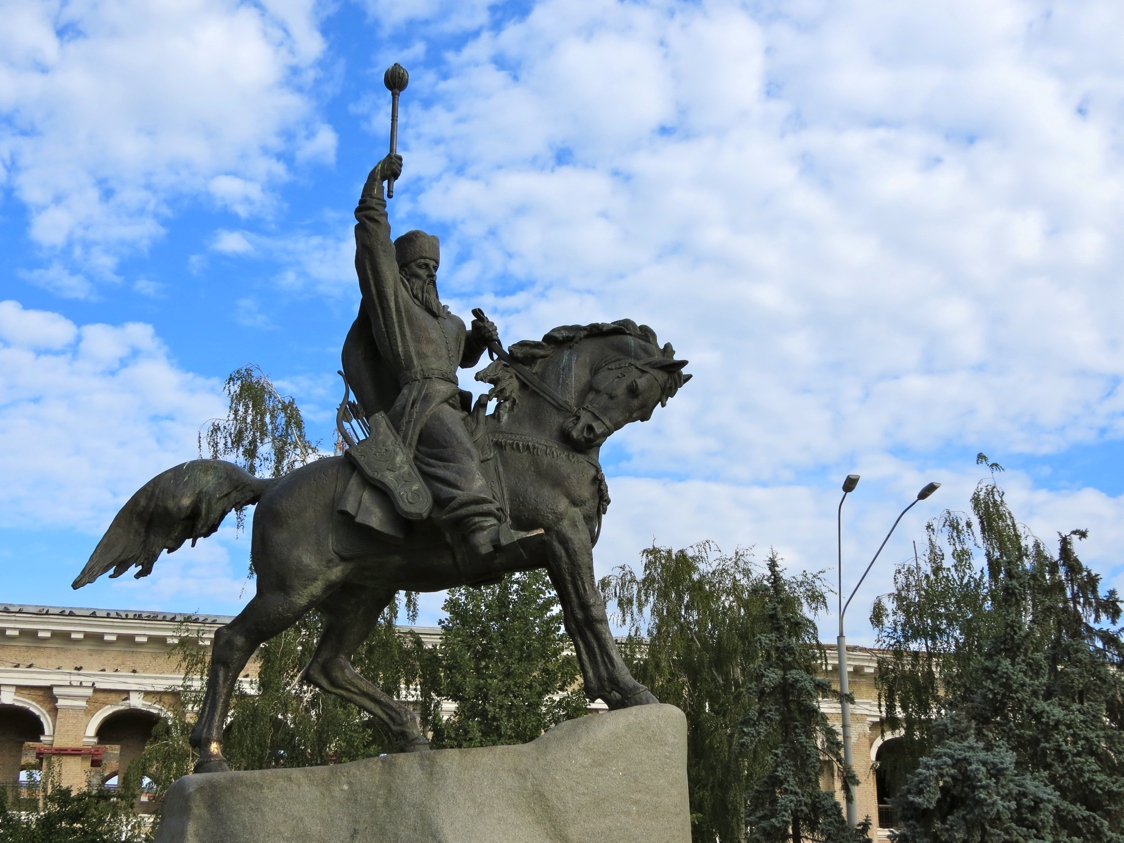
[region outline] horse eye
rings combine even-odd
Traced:
[[[638,380],[632,380],[629,385],[628,390],[630,394],[634,397],[639,397],[641,390],[640,385]]]

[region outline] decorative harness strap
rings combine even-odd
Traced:
[[[606,478],[598,460],[586,454],[569,449],[557,441],[541,437],[507,432],[491,431],[487,434],[493,445],[505,450],[527,453],[537,456],[545,456],[566,459],[573,462],[583,462],[595,470],[595,481],[598,486],[598,501],[595,530],[591,539],[594,546],[598,540],[601,530],[603,517],[611,501]]]

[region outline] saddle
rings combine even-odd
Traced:
[[[343,454],[355,470],[337,497],[336,509],[372,531],[384,541],[399,545],[407,537],[409,521],[423,521],[430,516],[433,506],[432,495],[416,468],[410,453],[385,413],[380,412],[368,417],[365,427],[366,438],[351,441]],[[480,454],[482,471],[494,498],[503,512],[507,513],[506,488],[484,422],[487,401],[482,398],[466,421]]]

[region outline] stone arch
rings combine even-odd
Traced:
[[[883,744],[894,739],[902,737],[904,733],[901,729],[881,734],[871,742],[870,751],[870,758],[872,763],[877,761],[877,757],[878,751]]]
[[[124,703],[107,706],[96,712],[87,725],[85,743],[119,747],[115,754],[106,757],[101,774],[106,779],[125,774],[130,765],[143,751],[155,726],[165,712],[161,706],[143,701],[137,694]]]
[[[905,743],[899,732],[886,737],[878,742],[877,746],[872,746],[872,755],[875,761],[875,782],[879,828],[896,828],[897,824],[893,802],[898,793],[912,774],[914,765],[903,751]]]
[[[83,743],[88,746],[95,745],[98,740],[98,733],[105,721],[119,713],[133,711],[143,711],[151,714],[158,718],[166,716],[168,712],[164,707],[154,703],[148,702],[137,696],[130,695],[130,699],[126,702],[108,705],[102,708],[93,715],[87,724],[84,736]]]
[[[5,702],[0,704],[0,784],[13,785],[18,782],[23,764],[24,751],[27,744],[34,744],[41,740],[45,724],[51,721],[29,706],[16,702],[14,697],[6,696]]]
[[[54,723],[48,711],[36,702],[14,695],[3,694],[0,698],[0,707],[9,706],[26,710],[38,719],[42,728],[38,739],[44,743],[49,744],[53,742],[54,732]]]

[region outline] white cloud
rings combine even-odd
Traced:
[[[316,128],[314,133],[299,142],[296,152],[296,160],[303,162],[307,162],[331,164],[335,161],[335,154],[338,143],[338,136],[332,128],[326,125],[321,125]]]
[[[10,347],[35,350],[58,350],[70,345],[77,336],[78,329],[71,321],[56,313],[23,309],[19,302],[10,300],[0,302],[0,341]]]
[[[0,526],[25,528],[61,526],[94,532],[104,529],[119,507],[148,479],[181,461],[196,457],[196,434],[203,421],[225,414],[225,405],[217,383],[180,370],[168,357],[167,351],[150,326],[133,322],[118,326],[95,324],[78,327],[57,314],[22,309],[15,301],[0,303],[0,477]]]
[[[264,314],[260,310],[258,302],[252,296],[239,299],[235,302],[236,318],[239,323],[247,327],[262,329],[276,329],[276,325]]]
[[[248,532],[237,536],[234,525],[223,525],[218,533],[192,547],[188,543],[172,554],[162,554],[148,577],[135,579],[132,571],[116,580],[100,580],[79,592],[86,601],[99,599],[131,607],[151,607],[165,610],[217,612],[236,614],[254,594],[256,583],[247,579],[250,541]]]
[[[243,218],[262,212],[268,206],[268,200],[260,183],[231,175],[220,175],[211,179],[208,188],[215,201]]]
[[[308,91],[325,44],[317,28],[319,11],[311,0],[257,4],[235,0],[197,0],[168,4],[118,0],[98,3],[58,4],[19,0],[6,4],[0,46],[0,161],[5,161],[5,183],[30,210],[32,240],[49,249],[69,248],[78,262],[107,271],[122,251],[145,245],[162,232],[161,222],[173,199],[207,195],[242,216],[268,211],[274,201],[270,190],[288,175],[284,157],[299,150],[305,159],[329,160],[333,133],[315,117]]]
[[[695,378],[658,418],[631,437],[625,471],[681,473],[726,483],[786,482],[803,471],[885,452],[914,453],[1001,443],[1004,450],[1043,453],[1121,433],[1123,355],[1113,314],[1120,312],[1124,198],[1120,150],[1124,67],[1108,39],[1083,40],[1104,4],[1044,11],[1035,3],[955,4],[924,10],[878,2],[859,7],[746,8],[719,0],[696,5],[545,0],[525,16],[475,34],[442,72],[433,106],[412,105],[399,194],[455,234],[447,239],[443,289],[495,311],[508,338],[536,335],[560,322],[628,317],[650,324],[689,359]]]
[[[336,297],[352,297],[358,302],[359,296],[354,266],[355,241],[350,226],[341,226],[338,234],[321,234],[299,233],[279,235],[265,235],[243,230],[216,232],[210,248],[222,254],[268,260],[281,266],[275,280],[278,285],[290,291],[309,291]]]
[[[133,285],[134,291],[150,298],[157,298],[162,297],[165,285],[150,279],[144,278],[140,278],[135,281]]]
[[[63,298],[76,299],[87,299],[92,297],[94,293],[93,285],[84,277],[70,272],[57,262],[53,262],[49,267],[35,270],[22,270],[18,272],[19,276],[30,283],[47,290]]]
[[[225,254],[253,254],[254,248],[250,243],[245,234],[241,232],[221,230],[214,237],[211,248],[218,252]]]
[[[401,30],[408,25],[424,24],[430,32],[457,32],[474,30],[488,23],[490,9],[501,4],[492,0],[414,0],[409,3],[401,3],[388,0],[362,0],[372,21],[387,31]]]
[[[727,552],[751,546],[759,563],[775,548],[790,569],[823,572],[825,582],[835,593],[837,580],[836,513],[842,492],[799,485],[749,486],[725,483],[609,476],[612,503],[604,521],[602,537],[594,553],[599,577],[621,564],[639,569],[639,549],[656,544],[677,549],[711,539]],[[925,483],[934,478],[944,484],[931,498],[917,505],[904,517],[859,590],[847,614],[846,630],[851,644],[874,644],[868,613],[875,597],[892,591],[895,566],[913,560],[913,541],[924,554],[925,524],[946,509],[967,512],[974,485],[988,475],[983,469],[923,472],[898,461],[867,461],[858,489],[849,496],[843,511],[843,595],[848,597],[897,516]],[[1057,533],[1088,527],[1091,536],[1076,548],[1082,560],[1104,575],[1106,588],[1124,584],[1124,562],[1119,549],[1124,543],[1124,497],[1111,497],[1091,488],[1067,492],[1036,489],[1025,475],[1010,471],[997,477],[1015,516],[1052,549],[1057,549]],[[831,641],[837,633],[836,598],[831,596],[829,613],[819,619],[821,640]]]

